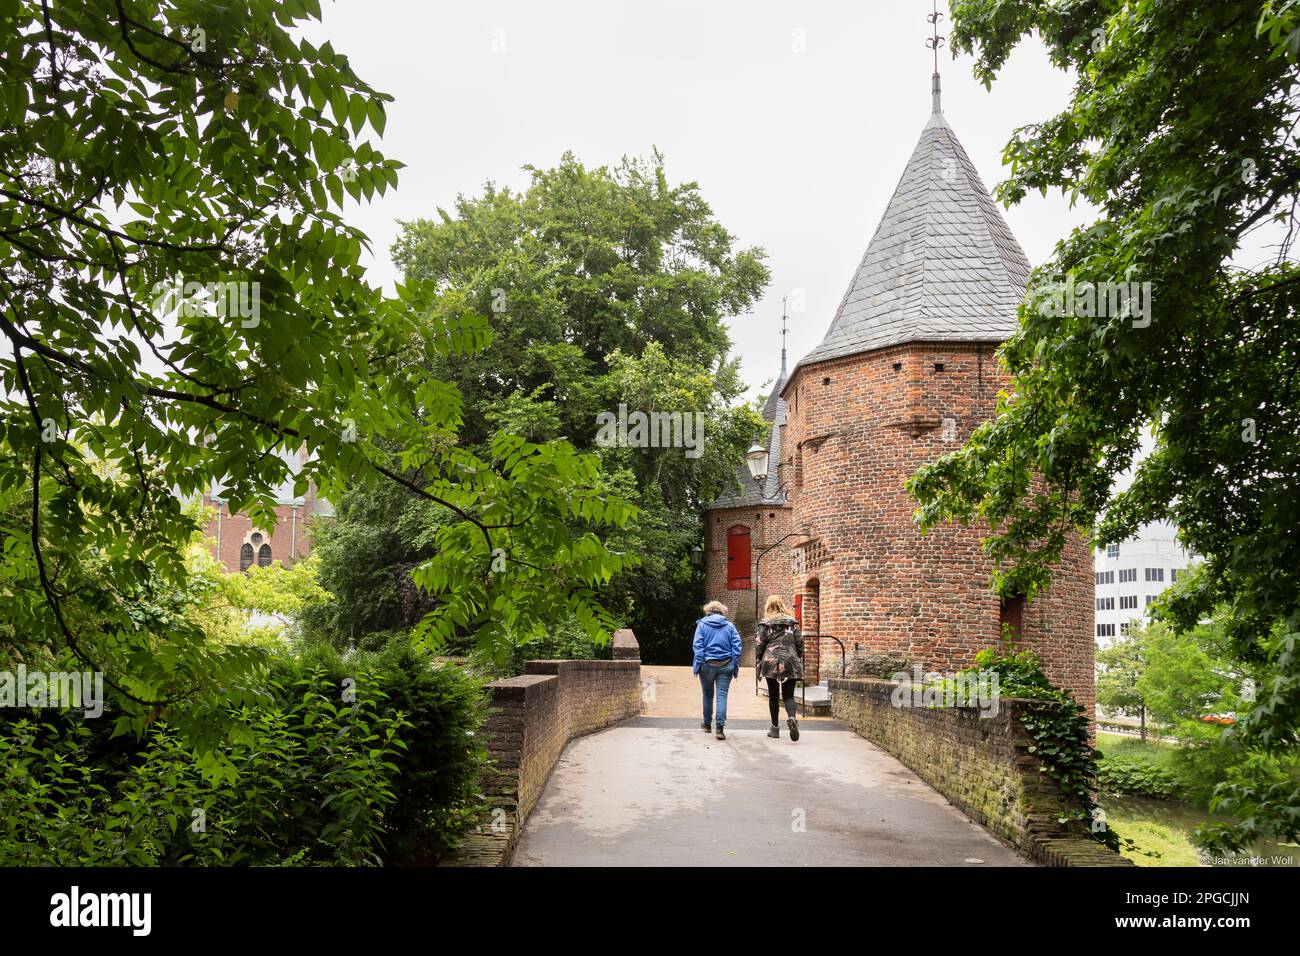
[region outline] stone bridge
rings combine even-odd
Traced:
[[[770,739],[766,697],[756,695],[752,668],[732,684],[725,742],[700,730],[700,690],[688,667],[642,667],[633,632],[619,631],[612,661],[530,661],[523,676],[489,684],[492,713],[487,728],[492,767],[482,783],[491,805],[477,828],[442,865],[589,866],[937,865],[942,866],[1125,865],[1129,862],[1087,838],[1065,836],[1055,820],[1062,797],[1054,782],[1039,770],[1018,714],[1026,702],[1002,700],[997,716],[982,718],[974,708],[902,708],[891,705],[892,683],[867,680],[832,680],[832,717],[801,717],[801,740],[792,741],[782,720],[780,739]]]

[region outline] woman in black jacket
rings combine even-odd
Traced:
[[[763,620],[758,624],[756,657],[760,675],[767,680],[770,717],[772,726],[768,732],[770,738],[780,738],[778,721],[780,702],[784,701],[791,741],[798,741],[799,734],[794,697],[795,683],[803,678],[804,640],[797,623],[780,597],[772,594],[767,600]]]

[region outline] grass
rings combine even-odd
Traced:
[[[1106,813],[1106,822],[1123,840],[1132,841],[1133,847],[1125,845],[1121,854],[1139,866],[1160,867],[1200,866],[1200,851],[1189,839],[1190,825],[1171,810],[1179,805],[1175,803],[1169,807],[1159,806],[1157,801],[1140,800],[1128,798],[1104,798],[1101,803]]]
[[[1175,801],[1155,801],[1105,796],[1102,801],[1108,825],[1124,839],[1132,841],[1135,847],[1124,847],[1121,854],[1140,866],[1200,866],[1200,853],[1189,837],[1190,826],[1179,811],[1183,806]],[[1107,757],[1119,757],[1139,760],[1171,771],[1176,747],[1170,743],[1119,734],[1097,732],[1097,748]]]
[[[1191,840],[1191,833],[1197,826],[1211,821],[1229,819],[1179,799],[1160,800],[1132,795],[1102,794],[1100,803],[1106,814],[1106,824],[1125,841],[1130,841],[1135,845],[1121,850],[1122,854],[1139,866],[1158,867],[1202,866],[1201,851]],[[1104,756],[1145,763],[1177,774],[1175,763],[1178,745],[1170,742],[1153,740],[1144,741],[1128,735],[1098,732],[1096,746]],[[1243,852],[1243,856],[1297,858],[1294,846],[1265,840]]]
[[[1106,757],[1119,756],[1137,758],[1164,769],[1172,770],[1176,745],[1166,742],[1152,740],[1142,741],[1137,737],[1101,732],[1096,733],[1097,747]]]

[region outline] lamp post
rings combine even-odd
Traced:
[[[765,494],[764,487],[768,478],[769,466],[769,455],[766,449],[756,440],[746,454],[746,463],[751,476],[756,483],[759,499],[764,502],[779,500],[786,492],[779,482],[776,489],[772,495]],[[761,579],[760,568],[762,558],[788,538],[798,535],[809,536],[810,532],[805,528],[789,532],[770,544],[759,553],[754,563],[752,585],[754,592],[754,620],[756,628],[759,620],[760,590]],[[758,692],[757,666],[756,661],[756,693]]]
[[[755,562],[753,581],[755,596],[755,610],[754,619],[756,625],[759,619],[760,579],[759,566],[763,557],[790,537],[801,535],[805,537],[810,536],[810,531],[804,527],[787,533],[760,552]]]
[[[773,495],[764,494],[764,486],[768,478],[769,466],[769,456],[767,451],[756,441],[746,453],[746,463],[751,476],[756,483],[759,497],[763,501],[771,501],[776,500],[784,495],[784,488],[779,484]]]
[[[746,463],[751,476],[760,486],[760,495],[762,484],[766,481],[768,468],[768,452],[757,440],[746,453]]]
[[[784,494],[784,488],[779,483],[774,493],[769,496],[764,493],[764,486],[767,480],[769,469],[769,455],[766,449],[756,440],[746,454],[746,463],[751,476],[756,484],[760,501],[773,501],[781,498]],[[785,540],[797,534],[808,535],[807,530],[796,530],[785,535],[767,547],[760,553],[755,561],[753,579],[753,586],[755,594],[755,611],[754,620],[757,625],[759,609],[759,585],[760,581],[759,566],[763,556]]]

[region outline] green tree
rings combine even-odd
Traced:
[[[463,404],[453,384],[415,372],[407,353],[459,359],[488,344],[486,322],[461,298],[412,280],[390,298],[366,282],[359,260],[367,239],[341,216],[345,199],[363,202],[395,185],[399,164],[378,152],[388,98],[361,82],[342,53],[292,36],[289,27],[320,12],[316,0],[247,0],[218,4],[173,0],[92,0],[68,5],[19,0],[0,5],[0,303],[0,331],[11,352],[0,360],[0,512],[16,518],[3,526],[0,609],[5,631],[45,647],[66,647],[84,666],[101,671],[122,706],[122,726],[139,731],[168,710],[201,748],[221,733],[222,701],[238,700],[244,674],[259,657],[248,648],[211,642],[184,613],[142,615],[185,585],[185,545],[195,527],[181,500],[222,485],[231,505],[269,528],[276,485],[290,478],[281,452],[307,448],[310,462],[294,477],[299,493],[311,482],[336,501],[347,488],[391,481],[446,511],[446,522],[414,576],[438,601],[418,632],[428,645],[468,632],[487,648],[505,646],[512,635],[541,633],[560,610],[594,634],[611,623],[591,594],[626,563],[603,547],[595,531],[627,522],[631,509],[595,490],[600,463],[561,442],[542,444],[476,432],[478,454],[457,445]]]
[[[1075,92],[1063,113],[1018,130],[1004,152],[1011,174],[996,192],[1009,205],[1033,190],[1054,188],[1098,206],[1101,216],[1059,242],[1050,261],[1034,273],[1017,332],[1000,350],[1015,387],[964,448],[920,470],[911,482],[923,527],[949,519],[985,519],[993,528],[986,545],[1000,567],[994,583],[1004,593],[1034,593],[1046,584],[1067,537],[1076,530],[1113,542],[1131,536],[1147,521],[1170,520],[1208,566],[1199,588],[1182,590],[1170,609],[1176,628],[1186,631],[1222,603],[1229,607],[1226,629],[1239,660],[1272,663],[1277,674],[1236,730],[1241,742],[1264,753],[1283,753],[1300,741],[1300,434],[1300,408],[1295,391],[1300,363],[1300,276],[1285,238],[1276,261],[1251,271],[1234,268],[1231,258],[1254,228],[1278,219],[1294,226],[1300,158],[1293,132],[1300,14],[1295,5],[1234,0],[1212,3],[1099,0],[1049,4],[1020,0],[954,0],[953,48],[976,55],[976,74],[989,85],[1023,37],[1039,35],[1056,65],[1076,72]],[[1137,296],[1112,297],[1099,309],[1088,296],[1063,310],[1056,286],[1109,283]],[[1300,792],[1269,791],[1271,819],[1289,819],[1293,836]],[[1136,464],[1135,479],[1126,490],[1112,490],[1113,476]],[[1137,463],[1141,437],[1154,426],[1155,452]]]
[[[465,302],[490,320],[493,341],[469,362],[430,357],[434,370],[456,384],[465,398],[465,441],[473,446],[484,441],[492,424],[510,423],[518,433],[534,440],[564,434],[581,447],[592,447],[596,413],[607,410],[618,389],[609,379],[614,353],[640,357],[648,342],[658,342],[672,366],[719,376],[718,390],[736,387],[725,379],[729,339],[723,319],[747,311],[769,280],[761,249],[735,248],[735,238],[717,222],[695,183],[670,185],[661,155],[589,170],[567,152],[554,169],[528,168],[532,182],[522,194],[488,184],[480,197],[459,197],[452,212],[438,210],[438,217],[405,223],[392,255],[409,279],[425,279],[464,296]]]
[[[1178,736],[1186,740],[1200,739],[1206,726],[1202,718],[1211,714],[1242,711],[1247,708],[1241,694],[1247,676],[1232,659],[1225,637],[1222,620],[1207,622],[1185,631],[1179,631],[1158,620],[1150,624],[1142,642],[1143,667],[1136,681],[1135,690],[1142,698],[1154,720],[1170,728]],[[1217,725],[1212,732],[1217,735]]]
[[[1177,628],[1164,621],[1183,589],[1198,589],[1206,569],[1198,568],[1174,588],[1168,598],[1155,606],[1156,620],[1149,626],[1144,642],[1145,667],[1136,685],[1154,719],[1167,726],[1181,744],[1172,754],[1172,766],[1178,777],[1180,795],[1194,803],[1234,815],[1235,822],[1210,824],[1198,829],[1198,839],[1205,847],[1221,852],[1240,848],[1270,834],[1286,840],[1295,827],[1289,794],[1300,784],[1300,760],[1294,750],[1271,752],[1258,747],[1241,729],[1257,721],[1251,717],[1256,707],[1269,705],[1267,695],[1256,701],[1256,688],[1266,688],[1278,679],[1279,666],[1272,661],[1242,662],[1230,634],[1230,610],[1225,604],[1191,628]],[[1204,719],[1207,715],[1233,713],[1237,721],[1229,726]],[[1283,636],[1279,625],[1272,639]]]
[[[319,559],[318,572],[321,586],[332,595],[330,600],[311,603],[304,611],[308,629],[332,638],[340,646],[374,643],[366,637],[411,628],[432,606],[430,597],[419,592],[410,579],[410,573],[431,550],[437,534],[447,523],[446,511],[399,486],[389,485],[352,490],[340,500],[334,518],[315,522],[312,528],[313,555]],[[453,650],[465,650],[460,641]]]
[[[607,537],[611,549],[640,556],[639,566],[619,574],[600,594],[615,615],[637,630],[646,659],[668,659],[675,643],[684,645],[697,612],[700,583],[686,556],[699,537],[699,513],[726,484],[762,422],[751,407],[735,404],[742,391],[724,320],[751,307],[768,279],[761,250],[740,248],[714,217],[695,183],[670,185],[659,153],[648,158],[590,170],[567,153],[555,169],[530,168],[531,184],[520,194],[488,185],[480,197],[460,197],[452,211],[405,224],[392,253],[409,280],[426,280],[488,317],[492,338],[487,348],[469,359],[434,354],[418,359],[427,373],[454,383],[465,398],[462,440],[476,450],[496,428],[537,441],[565,437],[579,448],[600,454],[612,489],[638,506],[638,515],[625,530]],[[699,414],[703,442],[699,449],[600,447],[598,413],[617,415],[622,404],[630,411]],[[394,550],[382,566],[393,581],[423,548]],[[400,618],[392,596],[384,620]]]
[[[1145,630],[1135,629],[1095,653],[1098,666],[1096,681],[1096,699],[1098,704],[1110,711],[1124,715],[1138,717],[1140,721],[1140,738],[1145,742],[1147,735],[1147,704],[1137,685],[1145,667],[1144,646]]]

